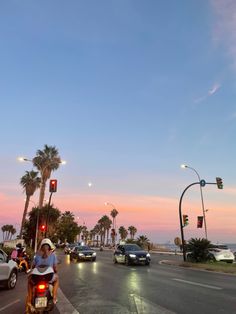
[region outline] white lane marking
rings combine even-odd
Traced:
[[[214,286],[203,284],[195,282],[189,281],[184,280],[180,279],[173,278],[173,280],[180,282],[185,283],[192,285],[199,286],[211,289],[218,290],[222,290],[222,288]]]
[[[57,302],[56,306],[60,313],[67,314],[79,314],[79,313],[70,302],[63,293],[61,289],[59,287],[58,289],[58,304]]]
[[[157,304],[155,304],[144,298],[133,294],[129,295],[133,298],[136,308],[137,314],[143,314],[147,313],[152,314],[176,314],[176,313],[165,308]]]
[[[13,305],[21,301],[19,300],[21,299],[18,299],[14,301],[1,308],[0,307],[0,312]]]

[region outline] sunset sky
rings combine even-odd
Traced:
[[[104,202],[112,202],[118,211],[117,225],[136,226],[139,235],[144,233],[152,241],[158,243],[173,242],[175,237],[180,235],[178,206],[181,194],[187,185],[198,180],[196,174],[190,169],[181,169],[180,165],[184,163],[196,169],[206,182],[215,182],[215,176],[223,177],[224,189],[220,190],[214,185],[205,185],[203,191],[209,240],[236,244],[236,148],[235,144],[236,124],[236,1],[228,0],[146,0],[107,0],[71,1],[53,0],[47,1],[14,0],[0,2],[0,81],[1,118],[0,131],[1,144],[0,165],[0,227],[5,224],[13,224],[18,230],[24,207],[24,194],[19,182],[25,171],[32,169],[32,164],[17,161],[18,155],[32,159],[45,144],[56,146],[62,159],[68,162],[51,176],[58,180],[58,191],[53,197],[53,204],[62,211],[69,210],[91,229],[102,215],[110,213],[112,206],[105,206]],[[202,215],[202,211],[199,186],[194,186],[186,194],[183,201],[183,213],[189,215],[189,226],[185,228],[186,238],[204,237],[204,229],[197,229],[197,216]],[[37,204],[39,195],[37,191],[31,200]]]

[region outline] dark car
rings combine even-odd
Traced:
[[[71,250],[70,255],[70,260],[85,261],[89,260],[90,261],[96,261],[96,252],[88,246],[84,245],[80,245],[82,246],[76,246]]]
[[[77,246],[77,244],[73,243],[74,244],[69,244],[65,246],[64,251],[65,254],[70,254],[70,253],[75,246]]]
[[[151,260],[150,254],[144,250],[136,244],[125,244],[123,245],[118,245],[114,253],[114,255],[113,259],[114,263],[123,263],[127,265],[134,264],[142,264],[149,265]]]

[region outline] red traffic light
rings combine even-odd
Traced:
[[[50,180],[49,192],[56,192],[57,190],[57,180],[53,179],[54,180]]]
[[[40,226],[40,229],[43,233],[46,229],[46,224],[45,226],[44,224]]]
[[[197,228],[202,228],[203,224],[203,216],[198,216],[197,219]]]

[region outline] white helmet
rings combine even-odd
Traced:
[[[46,238],[42,240],[40,246],[40,250],[42,247],[42,246],[46,244],[49,245],[50,249],[51,250],[55,250],[55,246],[54,245],[51,241],[50,239]]]

